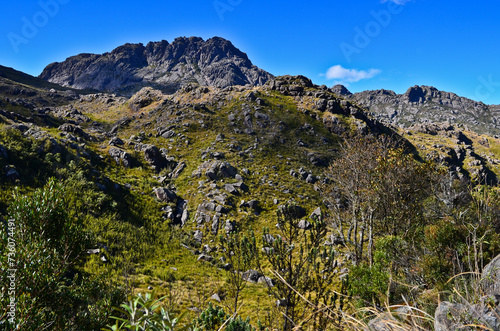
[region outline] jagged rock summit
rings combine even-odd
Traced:
[[[60,63],[52,63],[45,68],[39,77],[47,81],[68,87],[117,93],[129,96],[146,86],[153,87],[167,93],[175,92],[183,85],[191,83],[222,88],[235,85],[248,85],[259,86],[265,84],[273,75],[253,65],[246,54],[237,49],[230,41],[217,37],[206,40],[198,37],[179,37],[171,43],[165,40],[158,42],[151,42],[146,45],[140,44],[126,44],[115,49],[111,52],[100,55],[96,54],[81,54],[71,57]]]
[[[353,94],[341,85],[337,85],[332,88],[335,93],[368,109],[378,119],[386,123],[401,127],[409,127],[416,124],[443,123],[449,123],[455,125],[463,125],[476,132],[494,135],[500,134],[500,107],[486,104],[469,99],[450,92],[445,92],[429,86],[412,86],[403,94],[397,94],[393,91],[381,89],[382,90],[365,91]]]

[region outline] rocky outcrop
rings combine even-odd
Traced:
[[[149,86],[170,93],[175,91],[182,85],[194,82],[206,86],[213,86],[223,88],[228,86],[249,84],[255,86],[262,85],[272,78],[271,74],[254,66],[248,58],[246,54],[237,49],[232,43],[222,38],[216,37],[206,40],[196,37],[187,38],[183,37],[175,39],[171,44],[165,40],[158,42],[151,42],[146,45],[140,44],[126,44],[115,49],[111,52],[100,55],[96,54],[82,54],[68,58],[63,62],[50,64],[43,71],[39,78],[67,87],[71,87],[79,89],[90,89],[130,95],[144,87]]]
[[[414,86],[410,88],[403,94],[397,94],[393,91],[381,89],[383,90],[363,91],[352,95],[344,86],[338,85],[331,88],[336,94],[367,108],[376,118],[384,122],[401,127],[407,127],[420,123],[442,123],[446,122],[456,125],[460,124],[479,133],[500,134],[499,106],[491,106],[448,92],[441,91],[433,87],[425,86]]]
[[[150,164],[152,168],[159,172],[163,169],[174,170],[178,164],[175,159],[167,155],[168,152],[169,151],[163,148],[161,149],[153,145],[138,145],[137,148],[143,152],[145,160]]]
[[[214,161],[208,161],[200,165],[197,170],[193,171],[193,177],[200,177],[204,175],[211,180],[215,180],[221,178],[234,178],[237,173],[236,169],[228,162],[224,162],[216,160]]]
[[[132,166],[133,162],[133,158],[130,154],[123,150],[115,147],[111,147],[108,152],[109,155],[115,160],[117,164],[122,165],[127,168],[133,167]]]
[[[145,87],[131,97],[129,101],[129,107],[133,110],[138,110],[147,106],[155,102],[162,100],[163,96],[162,92],[149,87]]]
[[[436,331],[468,330],[467,325],[476,325],[481,329],[485,329],[497,331],[500,329],[500,256],[497,256],[484,268],[480,280],[474,286],[479,289],[483,296],[474,304],[470,302],[454,303],[446,301],[440,303],[435,313],[435,320],[434,327]]]

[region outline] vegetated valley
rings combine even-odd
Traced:
[[[305,76],[276,77],[252,65],[247,56],[224,39],[178,38],[173,43],[128,44],[103,55],[82,54],[48,66],[39,79],[6,67],[0,67],[0,170],[1,292],[0,329],[5,330],[447,330],[480,328],[495,330],[499,328],[497,257],[500,252],[500,205],[498,183],[500,172],[500,139],[496,119],[497,108],[426,87],[413,87],[404,96],[381,90],[352,94],[343,87],[316,86]]]

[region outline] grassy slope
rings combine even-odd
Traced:
[[[272,136],[273,125],[264,129],[257,129],[255,136],[235,133],[229,125],[227,118],[230,113],[241,113],[243,104],[257,106],[243,99],[245,93],[235,92],[232,99],[223,106],[197,112],[180,122],[181,132],[186,137],[169,139],[155,136],[155,128],[149,124],[177,119],[175,114],[166,117],[158,103],[133,113],[126,104],[96,112],[102,105],[83,104],[78,106],[95,120],[109,124],[126,116],[135,116],[135,121],[118,134],[124,140],[142,130],[146,138],[142,142],[169,149],[170,155],[187,164],[186,170],[173,182],[180,196],[188,201],[192,220],[199,203],[205,200],[209,189],[208,183],[198,190],[198,182],[204,178],[192,178],[191,173],[202,163],[201,152],[210,147],[226,154],[226,160],[238,169],[247,168],[251,174],[245,177],[245,182],[250,188],[249,192],[230,199],[233,205],[225,219],[235,220],[243,229],[250,227],[256,231],[258,238],[263,226],[273,227],[277,205],[272,201],[277,198],[280,203],[293,199],[310,211],[320,205],[320,200],[312,185],[289,175],[290,169],[298,169],[307,163],[307,153],[314,152],[331,157],[332,150],[336,145],[337,138],[328,132],[321,123],[297,110],[296,101],[291,97],[285,97],[276,92],[264,91],[261,96],[269,106],[262,107],[261,111],[269,115],[273,123],[283,121],[288,129],[279,133],[279,138],[287,141],[283,145]],[[217,292],[224,292],[225,274],[215,266],[196,261],[196,256],[179,246],[179,242],[164,242],[162,247],[151,248],[155,251],[147,260],[133,265],[134,272],[124,280],[131,281],[135,290],[143,290],[150,285],[157,289],[159,294],[179,293],[176,297],[181,307],[202,306],[201,302]],[[153,187],[158,186],[153,173],[143,161],[142,166],[132,169],[115,169],[109,165],[105,171],[113,181],[123,184],[128,183],[146,195],[154,207]],[[262,285],[249,285],[241,297],[247,302],[242,311],[243,315],[254,315],[264,301],[271,300]],[[259,200],[262,209],[259,215],[238,207],[240,200]],[[238,145],[244,150],[252,147],[253,158],[240,156],[237,152],[226,147],[230,143]],[[317,136],[305,133],[300,128],[306,121],[315,128]],[[296,148],[295,141],[299,138],[309,143],[309,148]],[[312,166],[305,167],[320,176],[322,169]],[[224,142],[216,142],[216,135],[221,132],[225,133]],[[318,136],[325,136],[332,144],[326,145],[319,141]],[[191,221],[185,229],[188,233],[195,228]],[[95,146],[100,154],[105,154],[106,148]],[[208,233],[207,243],[217,239]],[[191,100],[191,104],[206,101],[206,99]],[[202,289],[195,285],[201,282],[207,285]],[[133,148],[127,147],[127,152],[134,154]],[[215,115],[207,119],[207,111]],[[203,118],[205,128],[198,125]],[[290,189],[290,194],[283,193],[284,189]],[[223,183],[217,183],[218,188],[222,189]],[[176,95],[180,99],[190,96]],[[187,138],[189,145],[184,145]]]
[[[113,254],[107,258],[112,262],[104,265],[96,256],[87,263],[86,268],[90,272],[106,269],[117,279],[136,291],[143,291],[152,285],[159,295],[168,295],[169,303],[179,309],[203,306],[213,293],[224,293],[225,273],[215,265],[196,261],[197,257],[180,245],[190,243],[191,234],[195,229],[194,218],[197,206],[206,199],[210,190],[208,182],[200,188],[198,182],[205,178],[194,178],[190,175],[203,162],[201,153],[209,148],[226,154],[226,160],[240,171],[246,167],[251,173],[244,176],[250,192],[230,198],[233,205],[225,219],[235,220],[243,229],[253,228],[258,236],[265,225],[273,229],[276,220],[274,198],[281,203],[293,199],[310,212],[321,204],[321,198],[312,185],[291,176],[289,170],[302,167],[319,176],[324,169],[310,165],[307,155],[312,152],[329,158],[333,158],[340,138],[328,132],[321,121],[323,114],[313,108],[315,97],[296,98],[263,88],[255,88],[254,93],[266,103],[262,106],[247,100],[248,90],[234,90],[222,96],[218,90],[197,94],[181,92],[134,112],[126,102],[120,101],[111,104],[98,100],[82,102],[71,102],[75,108],[108,129],[117,121],[125,117],[133,118],[132,123],[118,131],[118,136],[126,142],[133,135],[142,137],[142,143],[153,144],[160,148],[167,148],[177,161],[184,161],[188,165],[179,178],[171,182],[176,188],[178,195],[189,202],[190,220],[184,229],[172,228],[161,217],[160,207],[164,205],[156,200],[152,190],[160,185],[154,172],[131,144],[123,148],[137,159],[137,165],[129,170],[119,166],[106,154],[109,148],[106,136],[94,134],[99,140],[85,142],[85,149],[93,155],[90,160],[78,157],[78,151],[68,147],[64,159],[80,161],[80,167],[95,170],[99,175],[91,182],[110,182],[106,194],[114,200],[116,205],[104,214],[88,218],[88,225],[97,235],[97,240],[109,247]],[[263,308],[272,302],[262,285],[250,284],[241,295],[245,304],[241,311],[242,316],[263,317]],[[231,125],[227,117],[234,113],[238,119],[247,108],[253,113],[256,107],[271,119],[265,128],[254,125],[255,135],[236,133],[235,128],[244,129],[241,118]],[[455,143],[450,139],[422,134],[413,134],[404,136],[417,146],[422,145],[429,151],[441,152],[434,145],[439,144],[453,148]],[[492,158],[500,159],[500,141],[488,137],[489,148],[478,143],[485,137],[466,132],[479,154],[493,153]],[[262,208],[259,215],[238,206],[240,200],[258,199]],[[174,122],[177,136],[171,139],[157,137],[156,127],[167,126]],[[13,191],[13,184],[3,180],[0,199],[3,207],[7,205]],[[26,172],[26,176],[40,174],[40,181],[30,182],[21,178],[21,193],[43,184],[43,174]],[[60,144],[65,144],[56,128],[44,128]],[[205,230],[207,236],[204,242],[216,247],[216,239]],[[131,190],[114,189],[112,184],[131,185]],[[243,151],[248,150],[243,156],[227,145],[239,145]],[[168,111],[166,105],[179,105],[180,113]],[[14,155],[7,160],[0,160],[2,167],[16,161]],[[33,158],[47,159],[47,152],[33,154]],[[296,143],[299,138],[310,146],[300,148]],[[223,142],[217,142],[216,137],[220,133],[226,134]],[[349,117],[338,115],[347,125],[351,124]],[[305,123],[311,124],[315,132],[303,129]],[[276,129],[281,120],[284,124],[285,130]],[[223,182],[217,182],[217,186],[222,192]],[[43,166],[50,167],[51,162],[44,162]],[[321,141],[321,137],[327,138],[328,144]],[[67,162],[61,161],[62,167],[67,167]],[[500,173],[497,164],[493,171]],[[207,107],[193,107],[200,104]],[[285,188],[291,192],[285,195]]]

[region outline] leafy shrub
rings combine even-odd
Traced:
[[[8,211],[8,219],[15,225],[14,232],[10,234],[15,239],[16,297],[17,302],[16,323],[18,329],[31,330],[48,328],[53,329],[65,329],[77,324],[81,330],[92,330],[101,327],[106,318],[111,304],[121,298],[120,290],[114,287],[101,277],[91,277],[79,271],[78,267],[83,262],[86,248],[90,246],[90,235],[85,231],[79,219],[68,216],[63,185],[51,178],[43,189],[39,189],[29,196],[16,196]],[[2,252],[7,251],[8,239],[7,227],[4,223],[0,230],[1,235],[0,248]],[[2,268],[1,272],[2,292],[7,286],[7,268]],[[12,262],[5,254],[1,254],[0,261],[2,265]],[[6,306],[7,296],[2,296],[2,308]],[[5,307],[0,315],[4,317]]]
[[[191,325],[180,325],[185,314],[175,317],[161,306],[162,301],[165,297],[154,299],[152,294],[148,293],[144,294],[140,293],[130,297],[128,302],[120,304],[120,308],[115,308],[116,311],[120,313],[120,316],[112,316],[111,318],[117,321],[115,324],[104,329],[114,331],[124,330],[149,331],[177,331],[192,330]]]
[[[387,297],[388,288],[390,276],[382,262],[375,262],[371,267],[367,264],[363,263],[352,267],[349,274],[349,290],[350,294],[356,301],[356,306],[361,307],[373,304],[378,307],[382,306]]]
[[[214,331],[218,330],[225,322],[228,317],[223,308],[217,306],[213,306],[212,303],[209,303],[208,307],[203,311],[195,321],[196,326],[202,330],[210,331]]]
[[[195,323],[197,330],[214,331],[221,330],[222,326],[227,331],[255,331],[255,329],[250,323],[250,319],[243,320],[240,316],[230,316],[225,313],[224,309],[218,306],[213,306],[211,302],[209,305],[200,315],[195,321]]]

